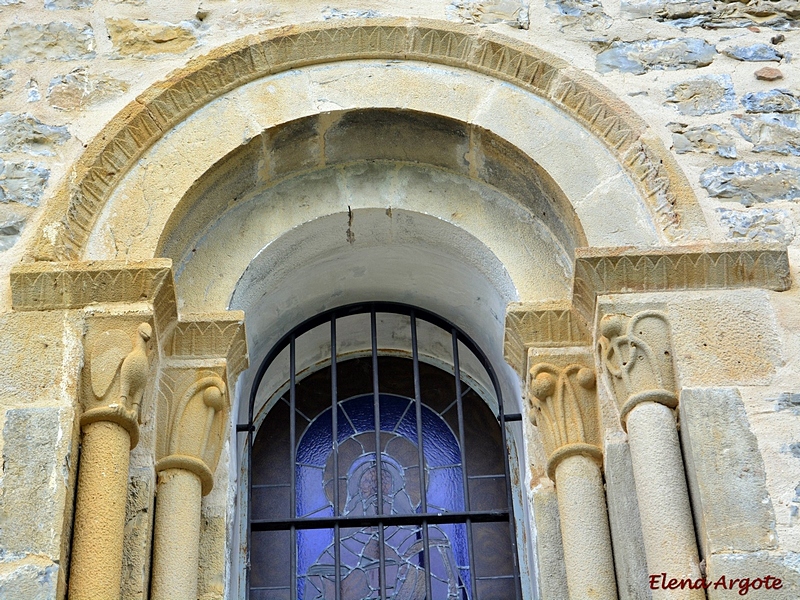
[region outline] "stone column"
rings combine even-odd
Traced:
[[[602,361],[620,409],[621,424],[628,434],[649,575],[666,574],[666,581],[701,578],[697,546],[685,474],[673,411],[678,405],[672,357],[672,349],[669,324],[664,314],[656,311],[642,311],[631,317],[621,315],[607,315],[601,321],[599,347]],[[702,589],[692,590],[687,587],[671,590],[657,589],[652,591],[653,600],[703,600],[706,596]]]
[[[147,343],[152,335],[151,324],[140,323],[133,344],[128,332],[118,329],[107,330],[94,338],[87,361],[88,378],[93,397],[86,399],[87,408],[80,419],[83,436],[79,470],[69,587],[69,599],[74,600],[117,600],[120,596],[125,516],[130,450],[137,445],[139,436],[138,423],[139,409],[149,369]]]
[[[172,369],[168,375],[172,380],[187,385],[182,394],[173,397],[174,403],[164,450],[169,453],[157,462],[158,482],[156,506],[151,593],[152,600],[196,600],[198,596],[198,580],[201,510],[201,498],[210,492],[213,486],[213,477],[227,429],[229,407],[226,396],[226,385],[222,378],[212,370]]]
[[[549,476],[555,483],[558,501],[568,588],[571,599],[617,600],[617,590],[602,475],[601,431],[594,370],[575,363],[562,367],[547,363],[538,363],[530,371],[531,379],[529,383],[530,419],[538,427],[548,459],[547,470]]]

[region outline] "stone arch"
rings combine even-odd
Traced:
[[[72,175],[49,204],[30,256],[35,259],[54,260],[76,259],[82,255],[97,219],[106,207],[113,191],[147,150],[194,112],[223,94],[263,77],[306,66],[361,59],[421,60],[488,75],[536,95],[568,115],[604,144],[634,183],[665,243],[702,237],[706,224],[689,184],[666,149],[629,108],[606,89],[553,55],[494,33],[436,21],[395,19],[371,19],[337,23],[311,23],[268,31],[258,36],[249,36],[190,62],[187,66],[139,96],[97,135],[75,166]]]

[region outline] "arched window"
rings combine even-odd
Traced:
[[[399,600],[508,600],[521,597],[516,548],[502,403],[495,373],[478,347],[454,325],[426,311],[398,304],[370,303],[342,307],[310,319],[285,336],[268,354],[257,373],[251,396],[250,424],[259,421],[253,413],[257,395],[266,395],[268,409],[250,446],[248,599],[253,600],[360,600],[376,598]]]

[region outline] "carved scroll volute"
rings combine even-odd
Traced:
[[[634,407],[643,402],[650,401],[657,402],[674,409],[678,403],[673,363],[670,328],[666,315],[657,311],[642,311],[631,317],[617,314],[604,316],[600,323],[599,354],[619,406],[622,425],[625,429],[627,416]]]
[[[601,428],[594,370],[579,364],[571,364],[562,368],[549,363],[539,363],[530,369],[529,394],[530,409],[529,416],[532,423],[538,426],[548,460],[547,467],[548,476],[555,481],[555,468],[566,457],[578,454],[588,456],[602,464]]]
[[[159,471],[170,468],[188,469],[201,479],[203,496],[213,488],[213,474],[218,462],[227,431],[229,405],[226,385],[222,378],[215,374],[207,372],[199,374],[195,382],[188,387],[180,397],[174,413],[171,430],[168,440],[168,456],[158,461],[156,467]]]
[[[95,336],[91,343],[87,356],[88,386],[91,390],[91,395],[84,396],[85,410],[81,418],[81,426],[98,421],[113,421],[124,427],[131,434],[131,449],[138,444],[138,424],[141,420],[140,407],[150,368],[148,343],[152,337],[152,327],[148,322],[138,323],[134,336],[121,329],[109,329]]]

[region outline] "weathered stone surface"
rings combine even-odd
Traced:
[[[39,205],[41,197],[50,175],[50,171],[43,166],[30,161],[19,163],[6,162],[0,159],[0,202],[7,202],[11,201],[34,207]]]
[[[146,596],[149,579],[150,545],[153,517],[153,490],[154,486],[152,468],[133,468],[129,480],[124,532],[125,540],[123,551],[123,563],[121,600],[139,600]]]
[[[519,29],[528,29],[529,23],[528,0],[453,0],[446,8],[446,13],[449,19],[465,23],[481,23],[485,24],[500,23],[506,24]]]
[[[754,434],[751,430],[743,402],[737,389],[729,388],[683,388],[680,399],[681,435],[690,489],[696,511],[695,518],[699,526],[699,540],[704,556],[722,552],[771,550],[777,546],[774,511],[766,486],[766,478],[763,460]]]
[[[16,71],[10,70],[0,69],[0,98],[2,98],[8,94],[11,90],[13,81],[13,76]]]
[[[691,152],[714,153],[726,158],[736,158],[737,154],[733,137],[722,127],[715,124],[690,127],[686,124],[678,123],[669,123],[668,128],[672,131],[673,147],[676,153],[681,154]]]
[[[707,75],[673,85],[667,91],[667,103],[673,104],[680,114],[696,116],[719,113],[735,109],[735,95],[730,75]]]
[[[742,160],[728,166],[716,166],[705,170],[700,177],[700,182],[712,197],[725,198],[740,202],[748,206],[755,203],[782,200],[792,200],[800,198],[800,168],[788,164],[771,161],[749,163]]]
[[[70,496],[73,471],[71,463],[74,459],[72,443],[73,408],[36,407],[7,410],[5,414],[2,456],[4,466],[0,492],[0,546],[6,553],[19,556],[39,555],[55,562],[60,561],[64,534],[69,524],[64,521],[67,500]]]
[[[795,229],[791,214],[786,210],[766,208],[752,209],[746,211],[718,208],[717,213],[723,226],[727,227],[729,237],[735,240],[744,241],[774,242],[788,244],[794,239]]]
[[[120,95],[127,91],[129,87],[127,83],[106,75],[92,75],[84,68],[78,68],[66,74],[54,77],[50,82],[48,89],[47,96],[50,105],[61,110],[76,110]]]
[[[27,83],[25,87],[27,91],[27,100],[29,103],[36,102],[41,100],[41,95],[38,88],[38,83],[35,79],[30,79]]]
[[[65,9],[77,9],[86,8],[92,6],[95,0],[45,0],[45,8],[50,10]]]
[[[150,21],[136,21],[128,19],[112,19],[106,21],[107,30],[116,51],[122,55],[150,55],[166,53],[181,53],[194,45],[197,41],[195,29],[188,23],[175,24]]]
[[[19,239],[21,232],[26,220],[23,216],[14,214],[9,215],[0,215],[0,252],[7,250],[13,246]]]
[[[51,156],[55,154],[55,147],[63,144],[71,137],[66,126],[54,126],[46,125],[29,114],[13,114],[8,112],[0,115],[0,152],[24,152],[35,155]]]
[[[547,0],[546,6],[561,15],[558,19],[561,24],[562,28],[571,25],[576,24],[588,31],[601,31],[609,28],[613,22],[612,18],[604,12],[601,0]]]
[[[706,557],[707,565],[707,578],[712,584],[708,591],[708,600],[740,600],[744,597],[759,600],[797,600],[800,596],[800,554],[791,552],[781,553],[773,553],[762,551],[750,553],[721,553]],[[777,578],[781,579],[781,589],[764,589],[756,590],[750,587],[744,595],[741,580],[746,579],[750,582],[771,575],[773,581]],[[719,579],[724,576],[725,588]],[[714,586],[716,582],[720,582],[720,586]],[[730,584],[736,578],[738,582]]]
[[[38,560],[34,562],[23,563],[10,570],[0,572],[0,599],[51,600],[57,597],[58,565],[48,561]]]
[[[800,131],[797,115],[771,113],[757,115],[735,115],[730,119],[733,125],[743,138],[754,144],[753,152],[773,152],[786,155],[791,154],[800,156]]]
[[[382,16],[379,12],[371,9],[365,10],[354,9],[344,10],[328,7],[322,11],[323,20],[351,18],[374,18]]]
[[[536,535],[535,543],[537,560],[539,564],[539,587],[543,598],[558,600],[569,600],[561,534],[557,496],[554,488],[550,480],[545,480],[533,489],[533,511]]]
[[[629,18],[639,18],[654,17],[661,20],[685,19],[714,13],[714,0],[622,0],[621,5],[621,13]]]
[[[762,92],[751,92],[744,95],[741,100],[741,104],[745,107],[747,113],[786,113],[800,111],[800,97],[789,90],[785,89],[774,89]]]
[[[768,399],[767,401],[774,404],[774,410],[779,411],[789,411],[796,415],[800,415],[800,393],[784,392],[777,397]]]
[[[22,59],[27,61],[38,60],[73,60],[90,58],[94,57],[94,31],[88,26],[81,30],[69,23],[54,22],[46,24],[19,23],[11,25],[5,32],[0,42],[0,63],[6,63],[13,60]]]
[[[596,69],[602,73],[616,70],[638,74],[642,74],[651,70],[675,70],[695,68],[711,64],[716,53],[716,47],[698,38],[678,38],[669,40],[657,40],[626,42],[614,42],[611,47],[598,55],[596,61]]]
[[[621,434],[617,437],[607,438],[605,445],[604,466],[609,518],[617,579],[618,591],[620,600],[646,600],[652,598],[647,583],[647,569],[643,539],[629,446]]]
[[[777,51],[776,47],[766,44],[761,43],[748,46],[735,46],[721,51],[725,55],[740,61],[755,62],[765,62],[772,61],[779,62],[783,58],[783,54]]]
[[[778,80],[783,78],[783,74],[779,69],[772,67],[764,67],[754,72],[755,79],[770,81]]]

